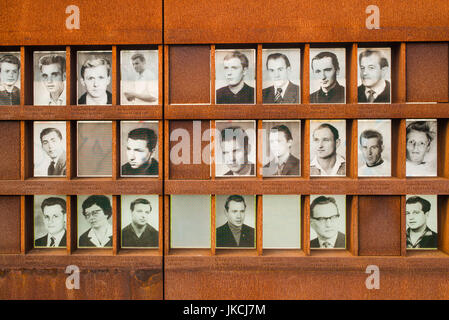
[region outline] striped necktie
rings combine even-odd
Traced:
[[[282,88],[277,88],[277,89],[274,101],[276,103],[280,103],[282,99]]]

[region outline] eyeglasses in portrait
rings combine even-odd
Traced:
[[[66,176],[66,122],[35,121],[33,124],[33,142],[34,146],[33,150],[34,172],[34,177],[51,177]]]
[[[121,135],[121,147],[120,151],[121,161],[121,177],[157,177],[159,173],[158,150],[158,121],[120,121]]]
[[[233,50],[223,49],[217,49],[215,52],[215,86],[216,90],[215,99],[216,104],[255,104],[255,74],[256,70],[255,65],[255,49],[237,49]]]
[[[310,120],[310,175],[311,177],[328,176],[346,176],[346,120]]]
[[[112,105],[112,63],[112,51],[77,51],[77,58],[78,80],[77,89],[78,105]]]
[[[420,177],[437,176],[437,119],[406,119],[406,177]]]
[[[346,102],[346,65],[345,48],[310,48],[310,104],[340,104]]]
[[[77,219],[78,241],[78,248],[111,248],[112,246],[113,231],[112,226],[112,196],[108,195],[81,195],[77,197]]]
[[[33,85],[34,93],[34,105],[45,106],[66,106],[66,51],[36,51],[33,53],[34,67],[34,81]]]
[[[121,195],[121,248],[155,248],[159,247],[159,195]]]
[[[254,120],[216,120],[215,140],[215,173],[217,177],[226,177],[226,178],[242,176],[255,176],[256,152],[256,135],[255,130],[256,126]]]
[[[262,82],[263,86],[262,95],[264,104],[297,104],[301,103],[300,86],[301,56],[300,49],[262,49],[262,58],[263,70],[262,74],[263,78]]]
[[[34,195],[34,248],[65,248],[67,243],[67,235],[66,226],[67,222],[66,207],[66,196],[60,195]]]
[[[215,208],[216,216],[216,248],[225,248],[229,249],[236,248],[255,248],[256,224],[256,199],[254,195],[216,195],[216,204]]]
[[[121,60],[120,64],[121,72],[121,80],[120,99],[121,105],[154,105],[158,104],[158,97],[159,93],[158,86],[158,50],[122,50],[120,53]]]
[[[346,249],[346,195],[310,195],[310,249]]]
[[[301,120],[293,120],[271,121],[265,120],[262,122],[263,132],[263,137],[264,141],[262,146],[263,148],[263,177],[300,176],[301,174],[300,164],[301,142]]]
[[[408,250],[421,249],[438,249],[438,220],[437,195],[407,195],[405,207],[406,213],[406,244]]]
[[[0,55],[0,106],[5,106],[20,105],[21,76],[20,73],[21,64],[20,57],[20,52],[1,52]]]
[[[112,121],[78,121],[77,124],[77,177],[108,177],[112,176]]]

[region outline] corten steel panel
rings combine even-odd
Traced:
[[[141,0],[137,1],[105,0],[74,1],[70,0],[51,1],[51,3],[45,0],[2,0],[0,4],[0,39],[2,39],[2,45],[43,45],[50,44],[54,45],[79,44],[155,44],[162,43],[162,0]],[[71,15],[66,13],[66,8],[71,5],[79,6],[80,22],[80,29],[67,30],[66,25],[66,19]]]
[[[407,43],[407,56],[406,60],[407,66],[406,71],[407,101],[412,102],[448,102],[448,74],[449,70],[448,63],[448,43]]]
[[[20,179],[20,122],[16,121],[0,121],[0,132],[4,133],[0,136],[0,144],[3,148],[0,148],[0,179]]]
[[[257,0],[242,1],[238,0],[221,1],[217,0],[204,1],[186,0],[181,6],[177,0],[164,0],[164,39],[167,44],[198,43],[251,43],[312,42],[355,42],[378,41],[446,41],[449,34],[449,22],[447,18],[449,10],[449,2],[445,0],[422,1],[418,0],[386,0],[379,2],[343,0],[337,3],[333,0],[286,0],[281,2],[269,0],[262,3]],[[369,16],[365,9],[372,4],[378,5],[380,13],[380,29],[370,30],[366,28],[366,20]]]
[[[0,241],[0,253],[20,253],[20,197],[0,196]]]
[[[170,92],[169,103],[173,104],[182,103],[180,104],[210,103],[210,46],[172,46],[169,50],[170,60],[169,73],[170,77],[169,88]]]
[[[401,213],[400,196],[359,196],[358,215],[359,231],[358,229],[359,245],[359,255],[363,256],[366,255],[392,256],[401,254]]]
[[[203,161],[202,152],[208,148],[209,148],[209,141],[202,141],[202,137],[205,131],[210,129],[209,121],[195,121],[195,125],[193,121],[170,121],[170,136],[176,130],[180,133],[184,133],[183,139],[177,137],[175,141],[170,141],[169,146],[169,150],[166,150],[166,157],[169,157],[169,175],[170,179],[198,179],[207,180],[210,176],[210,166]],[[178,150],[182,143],[185,147],[185,149],[188,153],[188,159],[190,163],[183,163],[175,164],[174,161],[178,161],[176,158],[181,155],[182,152]],[[209,151],[204,151],[204,155],[210,155]],[[186,152],[182,151],[185,156]],[[196,126],[195,132],[194,130],[194,126]],[[210,135],[206,135],[209,139]]]

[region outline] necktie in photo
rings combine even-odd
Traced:
[[[277,103],[280,103],[282,98],[282,88],[277,88],[276,94],[275,97],[275,101],[273,102]]]
[[[50,247],[55,247],[55,239],[56,238],[52,237],[51,236]]]
[[[323,242],[323,247],[326,248],[330,248],[331,247],[331,243],[327,241]]]
[[[56,162],[52,161],[49,166],[48,169],[48,175],[54,175],[55,173],[55,163]]]
[[[375,100],[374,95],[375,91],[373,90],[368,90],[368,101],[371,103]]]

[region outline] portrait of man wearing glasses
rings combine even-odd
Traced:
[[[406,133],[406,176],[437,176],[437,169],[435,161],[431,161],[436,159],[436,154],[431,154],[436,152],[436,148],[432,148],[433,143],[437,143],[434,138],[436,135],[436,120],[431,121],[415,121],[407,122]]]
[[[311,230],[312,228],[318,236],[310,241],[310,248],[334,249],[345,249],[345,234],[339,231],[340,220],[344,214],[344,210],[341,215],[338,207],[337,202],[334,196],[319,196],[311,202],[310,209]]]

